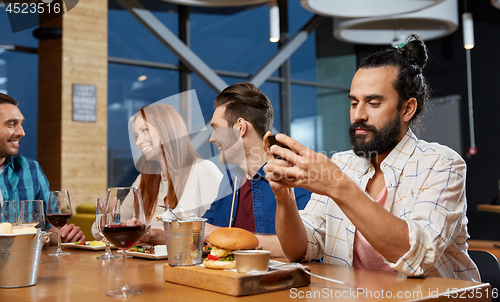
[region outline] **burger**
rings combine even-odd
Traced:
[[[233,251],[238,250],[243,250],[254,249],[259,246],[259,241],[255,235],[250,232],[240,228],[230,227],[232,228],[224,227],[216,230],[211,233],[208,239],[212,246],[211,252],[204,261],[205,267],[212,269],[233,269],[237,267],[234,259]]]

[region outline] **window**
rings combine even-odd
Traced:
[[[29,48],[38,47],[38,41],[32,36],[32,28],[13,34],[10,26],[9,19],[5,11],[5,7],[0,7],[0,45],[5,46],[0,48],[0,92],[5,93],[15,98],[19,103],[19,108],[25,118],[23,125],[26,135],[21,141],[19,152],[22,155],[33,159],[37,159],[37,126],[38,118],[37,114],[38,102],[38,57],[36,53],[32,53],[13,51],[13,46],[20,46]]]
[[[109,56],[131,59],[150,61],[162,63],[178,64],[178,60],[172,52],[156,38],[130,14],[125,10],[109,9],[108,14],[108,40]],[[162,11],[157,11],[152,13],[171,31],[177,35],[178,33],[178,15],[176,12]]]
[[[179,93],[179,77],[177,71],[115,64],[108,64],[108,170],[108,186],[124,186],[131,185],[138,174],[134,166],[130,146],[128,131],[128,119],[141,108],[169,96]]]
[[[253,74],[274,54],[277,49],[277,44],[269,42],[269,8],[265,5],[256,8],[229,13],[225,13],[229,9],[221,9],[207,8],[203,9],[203,13],[195,12],[190,15],[191,27],[191,48],[203,61],[213,69]]]

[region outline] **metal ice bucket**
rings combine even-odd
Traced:
[[[14,234],[0,235],[0,288],[11,288],[31,286],[36,284],[37,276],[44,237],[43,233],[39,231],[37,234]]]
[[[202,262],[202,252],[204,237],[204,228],[206,219],[197,218],[197,219],[190,221],[163,221],[165,230],[168,259],[169,266],[185,266],[201,264]]]

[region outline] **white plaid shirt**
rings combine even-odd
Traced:
[[[395,263],[384,260],[390,267],[403,274],[410,276],[437,276],[449,278],[479,281],[479,274],[475,265],[468,256],[466,241],[469,237],[467,227],[465,186],[466,180],[466,164],[460,156],[448,147],[434,143],[428,143],[417,138],[409,129],[404,137],[381,164],[389,199],[389,211],[397,217],[406,221],[409,231],[410,250]],[[356,228],[333,200],[327,196],[313,194],[306,208],[300,213],[308,235],[308,244],[305,260],[321,258],[327,263],[348,266],[352,266],[353,258],[353,246]],[[364,192],[368,182],[374,174],[374,169],[369,160],[356,156],[352,150],[334,154],[332,159],[346,175],[351,178]]]

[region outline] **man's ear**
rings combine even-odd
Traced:
[[[417,101],[415,98],[411,98],[403,104],[403,108],[402,109],[403,115],[402,117],[404,122],[409,122],[414,115],[417,109],[418,103],[417,105]]]
[[[237,130],[239,131],[241,137],[243,137],[247,132],[248,131],[247,126],[247,122],[243,118],[239,118],[236,123]]]

